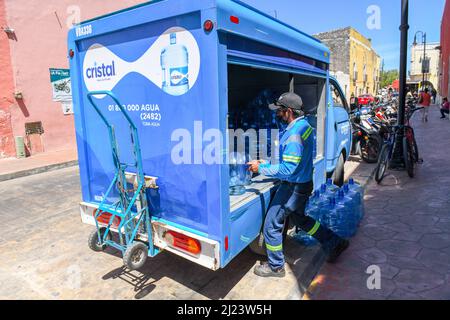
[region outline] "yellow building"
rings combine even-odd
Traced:
[[[371,46],[371,41],[352,28],[349,29],[350,50],[350,68],[351,72],[350,77],[350,91],[358,95],[369,93],[369,94],[376,95],[379,88],[380,72],[380,65],[381,63],[380,58]]]
[[[314,36],[328,46],[331,52],[330,61],[331,59],[330,73],[337,78],[345,92],[348,100],[352,93],[357,96],[368,93],[375,96],[380,88],[380,76],[381,58],[372,47],[371,40],[366,38],[352,27],[345,28],[321,33]]]

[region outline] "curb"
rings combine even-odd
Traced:
[[[71,161],[49,165],[35,168],[9,173],[0,175],[0,182],[14,179],[27,176],[51,171],[78,165],[78,160],[73,160]]]

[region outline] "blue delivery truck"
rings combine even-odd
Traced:
[[[267,106],[283,92],[295,92],[303,98],[306,115],[315,132],[314,184],[316,190],[330,176],[338,184],[342,183],[345,163],[350,153],[351,137],[347,103],[337,81],[329,76],[329,50],[318,40],[237,0],[156,0],[84,22],[69,31],[68,42],[82,197],[80,207],[82,222],[95,226],[88,240],[90,249],[101,251],[110,246],[121,251],[125,265],[133,270],[141,267],[147,259],[165,250],[213,270],[223,268],[246,247],[258,248],[265,214],[278,181],[259,176],[252,177],[241,194],[230,194],[230,133],[240,127],[257,132],[269,132],[266,147],[261,145],[261,137],[257,139],[257,157],[262,158],[261,149],[271,149],[267,154],[276,157],[278,136],[273,133],[275,121]]]

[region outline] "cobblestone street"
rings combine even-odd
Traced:
[[[430,111],[429,123],[421,123],[420,114],[416,114],[413,121],[420,155],[424,162],[417,167],[415,179],[410,179],[404,171],[390,171],[379,187],[374,180],[368,185],[365,195],[366,214],[357,235],[352,239],[349,249],[342,255],[335,265],[325,264],[313,282],[305,299],[450,299],[450,177],[446,163],[450,156],[450,142],[447,138],[450,133],[449,119],[441,120],[438,107],[434,106]],[[370,265],[378,265],[381,270],[381,289],[369,290],[366,283],[370,275],[365,272]]]

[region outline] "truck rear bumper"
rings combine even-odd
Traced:
[[[188,231],[165,220],[151,218],[151,226],[153,234],[153,244],[161,250],[166,250],[193,262],[212,270],[218,270],[220,267],[220,244],[218,241],[212,240]],[[184,236],[196,240],[200,243],[201,249],[200,253],[194,254],[176,247],[170,242],[166,236],[168,230]],[[82,222],[89,225],[96,226],[94,216],[95,212],[98,208],[97,204],[86,202],[80,202],[80,213]],[[137,233],[136,239],[148,242],[148,235],[145,233]],[[113,224],[110,229],[118,234],[118,226]],[[101,221],[98,221],[99,225],[105,224]]]

